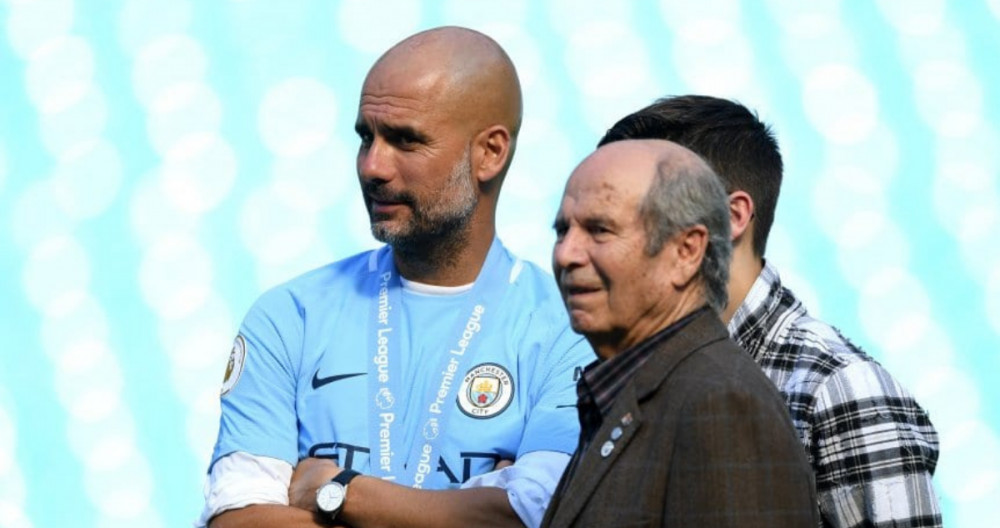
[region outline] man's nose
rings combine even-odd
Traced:
[[[581,265],[585,262],[586,256],[581,244],[582,240],[575,229],[568,229],[561,238],[556,241],[553,248],[553,267],[556,272],[558,278],[558,270],[562,269],[566,269]]]
[[[393,171],[390,157],[391,153],[385,144],[376,138],[367,148],[363,148],[359,150],[357,161],[357,170],[359,178],[363,181],[379,180],[386,181],[391,180],[393,176]]]

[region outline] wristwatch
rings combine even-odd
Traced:
[[[335,520],[342,508],[346,497],[348,483],[361,473],[348,469],[341,472],[329,482],[319,487],[316,496],[316,502],[319,513],[326,515],[331,520]]]

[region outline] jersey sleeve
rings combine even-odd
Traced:
[[[293,360],[301,350],[303,335],[302,319],[292,294],[288,290],[278,289],[264,294],[249,311],[242,323],[234,350],[221,399],[221,415],[219,433],[212,459],[212,464],[230,453],[243,452],[253,455],[283,460],[294,466],[298,459],[296,404],[296,378],[297,366]],[[240,358],[237,351],[241,340],[245,350]]]
[[[253,504],[264,504],[289,505],[288,489],[293,471],[293,467],[285,461],[262,457],[258,457],[242,452],[235,452],[221,458],[212,467],[206,478],[204,489],[205,504],[201,515],[194,525],[198,528],[207,527],[213,517],[225,511],[244,507]]]
[[[580,370],[596,358],[589,344],[580,336],[572,332],[564,319],[554,318],[545,325],[549,332],[553,328],[559,329],[551,340],[538,351],[540,368],[532,374],[531,407],[517,456],[536,451],[553,451],[572,454],[577,446],[580,428],[577,410],[576,379]]]
[[[527,528],[536,528],[541,525],[547,507],[563,473],[570,460],[570,455],[566,453],[546,451],[534,451],[516,459],[514,464],[505,468],[476,476],[462,484],[462,488],[483,487],[499,487],[507,492],[509,503]]]
[[[857,362],[846,365],[828,378],[817,395],[813,427],[813,454],[820,508],[825,524],[838,527],[861,526],[891,526],[936,527],[942,525],[941,511],[931,481],[938,455],[937,435],[925,412],[907,392],[882,368],[875,362]]]

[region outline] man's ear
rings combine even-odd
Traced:
[[[675,286],[684,286],[697,276],[706,252],[709,236],[708,230],[705,226],[698,224],[685,229],[676,235],[674,249],[676,257],[675,274]]]
[[[504,169],[511,155],[511,134],[504,126],[498,124],[487,128],[480,132],[473,140],[472,167],[476,177],[480,183],[487,183],[495,179]]]
[[[731,229],[731,239],[734,243],[748,230],[755,215],[755,206],[753,200],[747,192],[739,190],[729,194],[729,206]]]

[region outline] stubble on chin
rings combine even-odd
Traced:
[[[392,229],[383,222],[372,221],[371,234],[378,240],[391,246],[394,251],[414,266],[419,266],[430,270],[453,266],[457,261],[459,254],[468,241],[468,219],[464,218],[438,225],[431,229],[402,232]]]

